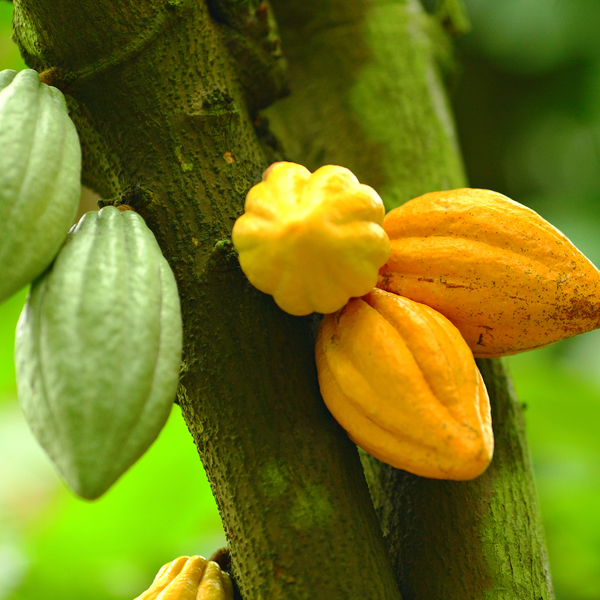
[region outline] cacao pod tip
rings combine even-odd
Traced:
[[[199,598],[214,600],[233,600],[235,596],[235,591],[228,573],[222,571],[218,564],[199,555],[179,557],[164,565],[158,572],[150,588],[134,600],[155,600],[159,597],[163,600],[179,600],[183,598]]]

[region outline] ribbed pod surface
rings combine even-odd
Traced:
[[[134,600],[233,600],[234,595],[232,582],[228,574],[222,571],[218,564],[213,561],[207,561],[203,556],[182,556],[164,565],[159,571],[149,589]]]
[[[375,457],[391,465],[425,477],[462,480],[474,478],[483,472],[491,460],[493,448],[489,401],[485,387],[471,353],[456,328],[444,317],[429,307],[380,290],[374,290],[362,298],[354,298],[341,310],[322,319],[316,346],[316,357],[322,396],[332,414],[356,444]]]
[[[373,189],[360,183],[348,169],[328,164],[313,173],[301,165],[279,161],[266,170],[262,182],[253,187],[247,195],[244,214],[235,223],[232,234],[233,243],[238,251],[241,268],[253,285],[264,292],[272,295],[280,308],[293,315],[306,315],[312,312],[331,313],[342,307],[350,297],[364,295],[376,284],[378,271],[389,255],[389,242],[381,226],[384,215],[383,201]]]
[[[0,73],[0,269],[2,273],[0,280],[0,301],[7,298],[40,274],[53,260],[75,218],[80,196],[81,151],[76,130],[67,112],[65,99],[59,90],[41,83],[37,71],[27,70],[19,72],[5,70]]]
[[[87,213],[69,235],[52,268],[33,283],[28,301],[18,322],[15,353],[19,401],[32,430],[72,489],[83,497],[91,499],[99,496],[144,453],[157,436],[167,419],[176,393],[181,353],[182,333],[179,300],[174,277],[153,236],[141,217],[132,211],[121,212],[112,206],[97,213]]]
[[[498,357],[537,348],[600,327],[600,272],[562,233],[533,211],[498,193],[473,188],[430,193],[410,201],[387,214],[383,225],[391,241],[391,256],[380,272],[378,287],[431,306],[445,316],[458,328],[477,357]]]

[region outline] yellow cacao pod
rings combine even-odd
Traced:
[[[233,600],[233,588],[229,575],[221,570],[218,564],[212,561],[207,561],[203,556],[182,556],[163,566],[159,571],[149,589],[134,600]]]
[[[489,400],[485,386],[469,349],[457,329],[443,316],[429,307],[390,293],[375,289],[364,297],[353,299],[341,310],[322,319],[316,345],[316,357],[321,394],[329,410],[355,443],[371,455],[388,464],[421,476],[440,479],[467,480],[477,477],[485,470],[492,458],[493,446]]]
[[[428,305],[440,312],[458,328],[476,357],[497,357],[542,347],[600,326],[600,272],[563,234],[532,210],[496,192],[476,188],[429,193],[410,201],[387,214],[383,225],[391,241],[391,256],[380,272],[378,287]]]
[[[349,170],[338,166],[323,166],[312,174],[304,167],[295,163],[281,162],[273,165],[266,171],[262,182],[253,187],[247,195],[244,214],[235,223],[232,234],[233,243],[238,251],[241,268],[252,284],[260,290],[273,296],[279,307],[293,315],[306,315],[313,312],[330,313],[342,307],[350,297],[363,295],[376,285],[378,270],[389,257],[389,241],[381,226],[384,215],[384,203],[373,189],[360,183]]]

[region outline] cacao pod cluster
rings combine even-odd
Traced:
[[[272,294],[285,311],[288,304],[277,300],[280,282],[271,287],[262,283],[272,275],[284,273],[289,296],[316,298],[321,292],[324,302],[302,302],[302,311],[288,310],[292,314],[305,314],[311,310],[324,313],[315,348],[321,394],[331,413],[357,444],[373,456],[393,466],[425,477],[462,480],[475,478],[486,469],[493,455],[493,435],[488,394],[473,357],[499,357],[538,348],[600,327],[600,272],[563,234],[530,209],[496,192],[468,188],[425,194],[388,213],[382,221],[374,212],[356,211],[356,201],[347,183],[341,184],[339,167],[323,167],[311,176],[320,183],[303,187],[300,203],[296,172],[305,181],[312,181],[308,173],[281,162],[248,194],[247,213],[236,224],[240,236],[235,240],[243,270],[258,288]],[[315,281],[350,282],[357,274],[347,266],[358,256],[369,256],[368,244],[377,259],[355,264],[379,272],[374,288],[366,289],[372,280],[365,275],[363,292],[349,286],[329,304],[327,286],[319,285],[310,293],[305,285],[313,271]],[[323,233],[332,222],[359,227],[335,230],[335,244],[322,244]],[[307,244],[295,246],[299,257],[289,251],[298,232],[306,235]],[[299,205],[326,206],[325,212],[310,213]],[[377,229],[380,225],[389,239],[390,254]],[[254,283],[253,260],[264,277]],[[290,235],[289,246],[280,236]],[[325,220],[315,227],[314,218]],[[349,296],[344,305],[331,309]]]
[[[68,114],[65,99],[59,90],[41,83],[37,71],[0,71],[0,230],[0,302],[31,281],[31,289],[17,327],[15,350],[18,395],[23,412],[34,434],[72,490],[87,500],[99,497],[149,448],[165,423],[176,395],[182,346],[182,326],[178,293],[174,275],[143,218],[131,210],[121,211],[112,205],[86,215],[71,229],[80,198],[81,153],[76,130]]]

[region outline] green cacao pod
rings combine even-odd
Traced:
[[[19,400],[31,429],[70,487],[80,496],[92,500],[104,493],[151,445],[167,420],[176,393],[181,355],[182,331],[179,300],[175,278],[152,233],[138,214],[108,206],[97,212],[87,213],[69,234],[52,267],[34,282],[17,327],[15,359]]]
[[[37,72],[29,69],[19,72],[5,70],[0,73],[0,270],[0,303],[43,272],[53,260],[76,216],[80,194],[81,150],[76,130],[68,114],[64,97],[59,90],[41,83]]]

